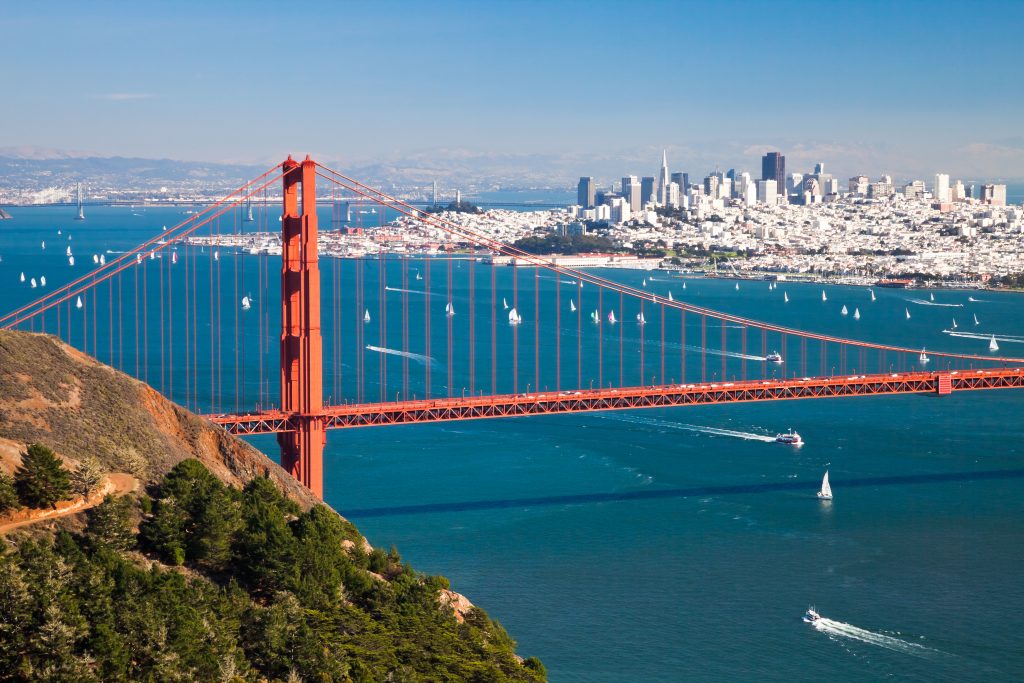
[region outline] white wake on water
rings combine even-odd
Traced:
[[[419,290],[399,288],[390,286],[386,286],[385,291],[395,292],[416,294],[423,295],[432,295],[427,292],[423,290]]]
[[[948,656],[946,653],[915,643],[892,636],[860,628],[853,625],[822,617],[812,624],[817,630],[833,637],[840,637],[852,639],[900,653],[927,659],[933,659],[944,656]]]
[[[962,338],[982,340],[988,341],[994,336],[997,342],[1018,343],[1024,343],[1024,337],[1014,335],[986,334],[966,332],[962,332],[946,329],[942,331],[949,336]]]
[[[723,436],[763,442],[775,442],[774,436],[715,427],[663,421],[658,419],[624,415],[602,415],[601,418],[640,425],[703,433],[719,436]]]
[[[435,359],[424,355],[384,347],[380,347],[372,345],[365,345],[367,350],[385,354],[398,356],[406,358],[425,364],[435,365]]]
[[[687,351],[699,352],[703,351],[710,355],[723,356],[733,358],[756,361],[767,361],[766,357],[757,355],[744,354],[716,349],[709,348],[703,349],[701,347],[691,346],[687,345],[686,348]]]
[[[909,297],[905,297],[905,300],[918,305],[936,306],[943,307],[962,307],[965,305],[961,303],[944,303]]]

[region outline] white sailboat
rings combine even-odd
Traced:
[[[821,488],[817,494],[817,498],[824,500],[832,500],[833,496],[829,481],[828,471],[827,469],[822,481]]]
[[[97,254],[93,254],[92,258],[94,264],[98,264],[99,262],[99,257]]]
[[[31,288],[36,288],[37,286],[37,282],[35,278],[31,278],[30,283]]]
[[[788,293],[784,291],[784,302],[786,303],[790,302],[789,301]]]
[[[141,263],[142,259],[142,258],[141,254],[136,254],[136,263],[139,264]]]
[[[911,317],[908,308],[905,308],[905,319],[909,320]]]
[[[861,316],[859,312],[859,308],[855,308],[855,310],[853,316],[854,320],[859,320]]]
[[[41,276],[40,279],[40,285],[41,287],[45,287],[46,285],[46,280],[45,276]]]
[[[415,279],[420,282],[423,278],[421,273],[417,271]]]
[[[955,316],[952,320],[952,329],[957,329],[957,324],[955,318]]]
[[[870,297],[871,301],[876,301],[876,296],[873,290],[869,289]]]
[[[636,319],[638,324],[641,325],[645,325],[646,323],[645,316],[644,318],[643,312],[641,312],[637,314]]]
[[[104,254],[100,254],[99,259],[99,264],[104,266],[106,262]]]
[[[66,251],[66,256],[72,256],[72,251],[70,246],[67,246]]]
[[[177,254],[176,252],[172,252],[172,261],[171,259],[172,264],[176,264],[177,262]]]
[[[735,282],[735,289],[737,292],[740,288],[738,281],[736,284]]]
[[[219,261],[219,250],[215,250],[213,253],[214,262],[215,261]],[[152,257],[152,252],[151,255]]]
[[[367,324],[371,322],[371,317],[369,312],[367,308],[364,313],[363,319],[364,323],[368,323]]]
[[[595,309],[591,314],[591,321],[595,324],[600,324],[600,317],[599,312]]]
[[[682,284],[682,287],[685,291],[687,288],[687,283],[684,281]]]
[[[842,309],[841,310],[841,315],[845,316],[848,315],[848,310],[846,305],[843,305]]]
[[[241,307],[243,311],[247,311],[251,309],[251,302],[249,296],[243,296],[241,300]]]
[[[973,322],[976,326],[980,324],[979,322],[976,314],[974,314],[973,317]]]
[[[80,295],[79,297],[78,295],[76,303],[76,308],[78,309],[82,309],[84,305]]]
[[[26,281],[26,277],[24,273],[25,272],[21,272],[20,277],[20,282],[24,282]]]
[[[923,348],[919,356],[919,361],[922,365],[927,364],[930,360],[926,353],[925,349]]]
[[[75,264],[75,260],[73,256],[70,256],[69,255],[68,260],[70,266],[74,266]]]
[[[642,283],[642,285],[645,289],[647,286],[647,281],[645,278]]]
[[[42,241],[41,244],[41,249],[44,250],[45,250],[46,246],[45,245],[45,241]]]
[[[935,294],[930,292],[929,295],[931,303],[935,301],[934,295]]]
[[[455,314],[454,308],[451,302],[448,302],[446,305],[445,311],[447,317],[453,317]]]
[[[613,325],[617,323],[617,320],[614,313],[614,310],[613,310],[609,312],[608,317],[608,322]]]
[[[573,300],[571,298],[570,303],[570,311],[572,312],[576,312],[577,310]]]
[[[996,339],[994,335],[993,335],[990,340],[989,346],[988,347],[989,351],[994,352],[1000,350]]]
[[[827,296],[825,290],[822,290],[821,296],[822,302],[827,302]]]
[[[671,290],[668,293],[668,299],[670,302],[674,301],[673,296]]]
[[[518,311],[514,308],[509,311],[508,317],[508,321],[509,325],[515,326],[521,324],[522,320],[521,316],[516,312]]]
[[[506,298],[503,297],[503,310],[508,310],[509,308]]]

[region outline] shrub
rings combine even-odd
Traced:
[[[32,444],[22,456],[22,465],[15,471],[14,483],[20,502],[29,507],[55,506],[56,502],[70,498],[71,489],[69,473],[52,450],[41,444]]]

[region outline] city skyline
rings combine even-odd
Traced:
[[[0,148],[32,146],[114,155],[216,162],[267,163],[291,152],[306,152],[347,165],[388,164],[404,167],[452,164],[480,171],[532,166],[552,177],[645,175],[648,166],[627,166],[665,150],[688,169],[739,166],[754,170],[763,152],[781,148],[795,168],[825,158],[839,175],[887,173],[895,177],[930,176],[938,170],[962,177],[1024,178],[1024,140],[1012,115],[1024,98],[1013,86],[1016,49],[1012,28],[1024,15],[1020,6],[938,2],[889,6],[874,2],[822,12],[810,3],[731,3],[725,8],[650,2],[634,6],[634,15],[667,17],[668,21],[644,22],[622,17],[611,3],[546,5],[542,19],[513,5],[480,7],[457,2],[425,7],[403,2],[386,10],[312,2],[300,13],[257,2],[244,15],[206,3],[154,9],[109,1],[86,7],[60,2],[44,11],[27,6],[11,8],[0,20],[8,56],[33,53],[32,67],[9,72],[6,93],[13,105],[0,112]],[[758,58],[770,50],[787,69],[758,78]],[[281,59],[275,47],[292,43],[307,63]],[[640,59],[614,60],[616,54],[637,54]]]

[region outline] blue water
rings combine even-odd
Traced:
[[[542,657],[553,681],[776,680],[1019,680],[1024,674],[1024,590],[1021,585],[1024,466],[1024,393],[1007,392],[825,400],[527,418],[340,431],[328,435],[326,501],[351,518],[376,546],[396,545],[419,570],[441,574],[510,629],[523,654]],[[431,395],[490,387],[490,366],[468,368],[470,309],[479,360],[490,349],[491,269],[473,265],[474,296],[470,307],[468,262],[452,262],[452,294],[447,291],[448,262],[435,259],[429,267],[434,296],[388,292],[381,305],[378,284],[401,286],[402,262],[335,263],[323,261],[325,288],[354,286],[357,274],[368,283],[360,307],[349,302],[339,315],[341,359],[330,363],[324,391],[346,396],[426,391],[425,364],[411,359],[408,384],[403,384],[403,358],[390,356],[381,390],[381,354],[362,350],[367,343],[401,350],[402,301],[408,303],[412,328],[431,315]],[[829,302],[820,302],[820,286],[782,284],[772,293],[765,284],[690,279],[686,287],[656,272],[648,290],[777,323],[919,348],[985,353],[987,341],[943,335],[955,315],[963,332],[1024,336],[1024,301],[1018,295],[935,291],[938,303],[963,303],[963,307],[930,306],[906,300],[922,294],[880,290],[873,304],[863,288],[827,287]],[[235,349],[240,348],[242,402],[274,397],[276,259],[266,263],[270,284],[260,291],[259,258],[224,253],[213,267],[209,255],[193,261],[203,298],[197,313],[203,364],[210,339],[221,342],[221,389],[192,386],[186,395],[183,370],[168,390],[202,409],[233,409]],[[47,274],[49,289],[91,269],[91,253],[126,248],[183,218],[175,209],[97,209],[81,224],[58,209],[20,210],[0,227],[0,310],[7,311],[41,292],[18,283],[18,272]],[[542,282],[541,313],[532,307],[532,270],[517,273],[524,324],[519,331],[519,391],[535,380],[567,390],[601,376],[617,385],[619,334],[624,338],[626,383],[660,372],[660,314],[648,312],[642,371],[632,304],[602,301],[602,313],[614,306],[625,325],[579,328],[586,359],[578,377],[575,362],[577,325],[562,312],[560,336],[544,334],[539,370],[533,364],[533,325],[552,332],[554,280]],[[500,390],[512,390],[513,333],[499,316],[495,330]],[[261,331],[257,316],[240,316],[238,345],[234,341],[235,275],[241,291],[252,291],[273,324]],[[820,371],[819,350],[788,341],[786,372]],[[723,355],[685,355],[687,380],[721,377]],[[221,275],[220,334],[213,335],[203,278]],[[678,376],[679,318],[668,318],[665,332],[671,349],[665,375]],[[764,363],[726,356],[725,374],[760,377]],[[797,450],[771,443],[770,436],[791,426],[808,442]],[[84,310],[98,309],[97,354],[108,354],[102,294]],[[447,322],[442,307],[454,300],[452,386],[448,386]],[[143,364],[156,384],[160,347],[154,331]],[[813,495],[828,467],[836,501],[822,504]],[[505,268],[495,272],[497,298],[511,298],[512,275]],[[818,629],[799,620],[809,603],[827,619]],[[325,353],[335,349],[335,319],[325,311]],[[635,284],[652,274],[606,270],[604,275]],[[67,267],[62,246],[70,229],[78,265]],[[688,318],[686,345],[699,344],[700,322]],[[708,323],[707,347],[721,350],[721,329]],[[728,350],[741,349],[741,330],[725,329]],[[842,304],[860,307],[861,321],[839,315]],[[750,333],[747,356],[761,353],[761,339]],[[1024,345],[1004,340],[1001,352],[1018,356]],[[584,289],[584,312],[596,306],[596,292]],[[274,456],[274,439],[261,437],[253,441]],[[406,343],[409,352],[424,352],[422,335]],[[409,260],[405,272],[427,271],[424,262]],[[373,311],[371,326],[357,323],[364,308]],[[844,361],[831,349],[826,372]],[[254,364],[266,363],[263,392]],[[871,357],[867,363],[889,365],[901,359]],[[855,356],[837,371],[853,372],[860,358]],[[574,286],[559,284],[565,307]],[[73,317],[73,335],[86,336],[80,320]],[[551,362],[560,350],[563,363],[558,377]],[[164,342],[167,356],[182,352],[173,342]],[[174,279],[172,300],[184,300]],[[150,262],[144,280],[161,270]],[[595,364],[599,341],[605,367]]]

